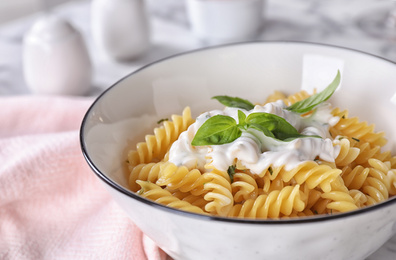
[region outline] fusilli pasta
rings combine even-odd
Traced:
[[[128,160],[130,169],[139,164],[144,163],[148,163],[154,161],[161,161],[169,149],[172,143],[177,139],[181,132],[185,131],[190,124],[194,122],[191,116],[191,111],[189,107],[186,107],[183,112],[182,116],[176,115],[172,115],[172,120],[170,121],[165,120],[162,126],[154,129],[154,135],[146,135],[145,142],[141,142],[137,144],[136,149],[129,152],[128,156]]]
[[[145,141],[137,144],[136,149],[128,153],[127,164],[129,171],[129,185],[131,190],[146,198],[170,207],[197,213],[225,217],[270,219],[303,217],[321,214],[333,214],[350,211],[381,202],[396,194],[396,157],[389,151],[381,151],[386,143],[384,132],[374,132],[374,126],[361,121],[356,117],[349,118],[346,110],[342,111],[337,108],[330,110],[332,116],[337,117],[338,121],[328,128],[328,134],[331,138],[332,146],[340,148],[333,160],[325,160],[319,156],[311,160],[303,160],[291,168],[284,164],[273,163],[264,165],[259,172],[255,172],[236,157],[233,161],[228,170],[218,168],[214,162],[212,150],[208,148],[203,168],[192,168],[172,162],[169,157],[170,146],[194,123],[188,106],[180,116],[175,115],[168,121],[164,121],[162,126],[154,129],[154,134],[146,136]],[[311,96],[304,90],[289,96],[277,91],[268,97],[264,104],[281,100],[288,106]],[[288,161],[287,156],[280,154],[277,161]],[[311,111],[302,115],[302,117],[315,113]]]

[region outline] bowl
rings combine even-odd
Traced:
[[[296,218],[257,220],[219,217],[188,212],[165,206],[146,199],[129,190],[125,167],[126,153],[136,142],[143,141],[146,134],[151,134],[159,119],[167,118],[172,114],[181,114],[184,107],[189,106],[194,117],[207,110],[223,107],[210,98],[216,95],[240,96],[253,102],[261,102],[275,90],[293,93],[307,85],[303,69],[317,70],[313,75],[320,73],[320,67],[303,65],[306,57],[317,57],[326,64],[326,71],[333,66],[342,67],[342,85],[331,98],[332,105],[348,110],[351,116],[359,116],[360,120],[375,124],[377,131],[385,131],[388,139],[386,148],[396,154],[396,119],[395,98],[396,66],[393,62],[365,53],[340,47],[298,42],[254,42],[220,46],[193,51],[154,62],[128,75],[103,92],[88,110],[82,123],[80,135],[82,151],[89,165],[116,201],[125,211],[136,225],[174,259],[363,259],[379,248],[396,233],[396,198],[392,197],[382,203],[349,212]]]

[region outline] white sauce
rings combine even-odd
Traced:
[[[179,136],[170,149],[169,160],[177,165],[184,165],[190,169],[197,168],[204,171],[204,165],[212,160],[213,166],[220,170],[226,171],[230,165],[235,164],[235,160],[255,174],[259,174],[271,165],[276,166],[284,165],[288,171],[300,163],[307,160],[313,160],[318,157],[323,161],[333,162],[339,153],[340,148],[339,145],[334,145],[328,131],[329,127],[334,125],[338,122],[339,118],[332,115],[330,105],[325,103],[318,106],[315,113],[308,117],[301,117],[299,114],[286,110],[286,106],[283,101],[277,101],[261,106],[255,106],[252,110],[248,111],[237,108],[227,107],[223,110],[215,110],[201,114],[191,126]],[[280,141],[266,136],[258,130],[252,129],[242,132],[242,136],[230,143],[221,145],[201,146],[191,146],[191,142],[200,126],[209,118],[217,114],[231,116],[238,122],[238,110],[242,110],[247,116],[252,113],[261,112],[271,113],[284,118],[302,134],[309,135],[318,135],[323,138],[306,137],[304,138],[299,138],[289,142]]]

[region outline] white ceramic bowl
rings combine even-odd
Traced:
[[[348,109],[350,114],[376,124],[376,130],[386,130],[389,141],[387,148],[396,150],[396,106],[391,100],[395,93],[396,65],[389,61],[350,49],[305,43],[275,42],[230,45],[200,50],[165,59],[146,66],[122,79],[98,97],[84,118],[81,129],[81,143],[83,153],[88,163],[114,198],[136,224],[174,259],[363,259],[380,247],[396,232],[396,197],[380,204],[349,213],[285,220],[265,220],[231,219],[199,215],[181,211],[151,202],[129,191],[122,164],[126,159],[125,154],[127,144],[142,141],[145,134],[151,133],[158,120],[172,113],[181,114],[182,109],[188,105],[196,115],[204,110],[223,107],[210,98],[216,95],[238,96],[253,101],[261,101],[275,90],[294,92],[300,90],[302,75],[302,60],[305,54],[315,54],[338,58],[344,60],[343,86],[332,98],[333,105]]]

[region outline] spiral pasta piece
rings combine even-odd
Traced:
[[[353,198],[355,205],[359,208],[361,208],[365,206],[368,200],[366,195],[362,192],[360,190],[352,189],[353,190],[349,190],[349,193],[352,198]]]
[[[364,167],[360,165],[355,166],[357,167],[352,168],[348,166],[344,167],[342,170],[342,175],[341,175],[347,188],[351,189],[355,189],[359,190],[363,185],[366,180],[369,173],[369,169]]]
[[[311,189],[305,184],[304,184],[300,186],[300,190],[302,191],[302,195],[301,198],[304,202],[306,206],[306,209],[310,209],[321,199],[321,195],[323,192],[317,189]]]
[[[274,167],[275,166],[270,166],[258,175],[261,177],[268,176],[270,180],[274,180],[280,176],[285,183],[287,183],[293,180],[297,183],[301,185],[306,182],[308,186],[311,190],[312,189],[319,186],[323,191],[330,191],[330,183],[340,175],[342,171],[339,169],[331,167],[330,165],[324,164],[319,165],[317,162],[311,161],[305,161],[300,163],[291,170],[286,170],[284,166]]]
[[[283,99],[284,103],[288,106],[293,104],[304,99],[309,98],[307,97],[312,96],[309,93],[304,90],[302,90],[294,94],[290,95],[285,99]]]
[[[161,163],[156,163],[140,164],[134,167],[131,172],[129,176],[129,186],[131,190],[135,192],[139,189],[139,185],[135,182],[138,180],[149,181],[154,183],[157,181],[162,163],[160,162]]]
[[[300,199],[300,192],[299,185],[293,186],[287,186],[280,190],[275,190],[271,192],[267,195],[264,194],[259,196],[255,199],[250,199],[246,200],[243,204],[236,204],[230,212],[229,216],[233,217],[256,218],[264,219],[271,218],[279,218],[281,215],[286,216],[290,215],[294,210],[299,212],[303,211],[305,207],[305,203]]]
[[[330,200],[330,202],[326,205],[327,209],[334,210],[338,212],[345,212],[355,210],[359,208],[355,205],[355,201],[352,197],[348,192],[338,191],[329,191],[331,192],[326,192],[321,195],[322,198]]]
[[[377,156],[381,156],[381,147],[379,146],[374,146],[367,142],[356,142],[355,140],[355,144],[353,146],[358,148],[360,151],[359,155],[358,155],[354,161],[354,164],[357,165],[363,165],[367,166],[368,164],[368,160]]]
[[[365,185],[362,189],[363,192],[372,199],[370,204],[369,205],[375,204],[381,202],[385,200],[389,196],[384,196],[384,184],[380,181],[377,179],[369,177],[367,180],[367,185]],[[373,202],[374,200],[374,204]]]
[[[335,164],[339,167],[347,166],[348,165],[352,163],[358,156],[361,150],[355,147],[351,147],[350,141],[348,139],[340,137],[343,139],[338,138],[337,137],[335,142],[334,140],[334,144],[339,145],[340,145],[340,151],[338,155],[335,160]]]
[[[239,172],[238,172],[234,174],[233,179],[231,186],[234,198],[234,202],[240,202],[244,200],[257,198],[258,194],[258,187],[256,182],[254,178],[248,174]]]
[[[370,166],[369,170],[369,174],[362,188],[362,191],[377,202],[377,203],[385,200],[389,198],[389,192],[391,184],[387,174],[390,169],[390,164],[386,165],[387,164],[376,159],[370,159],[369,162]]]
[[[393,156],[390,157],[388,161],[390,162],[391,166],[392,169],[396,169],[396,156],[391,157]],[[375,158],[380,160],[382,159],[377,158]],[[381,160],[383,161],[384,161],[386,160]]]
[[[396,169],[392,169],[388,171],[387,176],[389,180],[390,183],[389,194],[392,196],[396,195]]]
[[[278,100],[279,100],[283,99],[282,100],[287,98],[285,94],[283,92],[279,91],[274,91],[273,93],[268,96],[264,104],[271,103],[269,102],[274,102]]]
[[[170,191],[172,194],[174,196],[183,201],[185,201],[195,206],[197,206],[204,210],[204,208],[207,203],[207,201],[202,198],[204,197],[194,195],[189,192],[185,192],[177,191],[172,192]]]
[[[390,162],[388,161],[383,161],[373,158],[372,158],[368,160],[369,165],[378,171],[385,173],[390,170],[391,166]],[[385,177],[383,177],[381,178],[385,180]]]
[[[390,170],[390,163],[385,163],[379,160],[373,158],[368,160],[369,167],[364,167],[359,165],[354,168],[344,167],[342,177],[344,181],[346,186],[351,190],[358,190],[364,193],[368,198],[361,198],[359,204],[361,204],[363,200],[366,205],[370,205],[375,204],[389,198],[389,195],[392,195],[392,187]]]
[[[330,183],[334,180],[343,172],[339,169],[335,169],[327,165],[319,165],[313,161],[306,161],[301,163],[293,169],[289,171],[281,170],[282,178],[285,182],[289,182],[292,178],[300,185],[304,183],[311,189],[319,187],[325,192],[331,191]]]
[[[190,203],[186,201],[181,200],[174,196],[167,190],[163,189],[159,186],[153,183],[146,181],[138,180],[137,182],[142,188],[137,193],[141,196],[151,200],[164,205],[182,210],[196,213],[205,214],[205,212],[199,207],[195,206]]]
[[[211,171],[203,174],[204,178],[208,181],[204,185],[204,190],[208,192],[204,195],[204,199],[209,202],[205,205],[205,209],[207,212],[221,216],[227,216],[232,207],[234,203],[234,198],[232,193],[232,189],[228,173],[217,169],[210,164],[205,165],[206,170],[207,169]]]
[[[265,175],[263,178],[264,186],[263,184],[262,190],[264,194],[267,194],[274,190],[281,190],[284,186],[289,185],[290,182],[287,182],[287,183],[282,180],[282,176],[280,175],[279,175],[274,179],[272,181],[269,175]]]
[[[284,103],[288,106],[304,99],[310,96],[310,94],[304,90],[300,90],[302,91],[295,93],[291,95],[286,96],[283,92],[279,91],[275,91],[267,97],[267,98],[264,104],[271,103],[269,102],[274,102],[279,100],[283,100]]]
[[[386,144],[387,140],[384,138],[385,132],[374,133],[374,125],[368,125],[367,122],[360,122],[357,117],[348,118],[348,111],[341,111],[338,109],[333,109],[333,115],[341,117],[337,124],[330,128],[330,133],[334,136],[338,135],[351,137],[359,141],[368,142],[373,145],[377,145],[381,147]]]
[[[177,139],[181,132],[185,131],[194,121],[191,116],[191,111],[189,107],[186,107],[183,111],[182,116],[176,115],[172,115],[171,121],[164,121],[162,126],[154,129],[154,135],[146,135],[145,142],[141,142],[136,145],[136,150],[130,151],[128,157],[129,166],[132,167],[142,163],[146,163],[154,161],[160,161],[165,155],[169,149],[171,144]]]
[[[310,209],[316,214],[331,214],[333,213],[332,210],[328,210],[327,206],[331,201],[330,199],[326,199],[321,197]]]
[[[344,212],[354,210],[358,208],[355,203],[355,201],[349,193],[348,189],[345,185],[343,179],[339,176],[330,183],[330,191],[323,192],[316,190],[308,190],[313,193],[308,205],[307,204],[307,209],[311,209],[315,214],[331,214],[339,212]]]
[[[190,192],[194,195],[200,195],[205,193],[204,186],[203,186],[206,181],[203,177],[201,173],[198,169],[194,169],[190,170],[185,166],[179,166],[179,167],[174,164],[170,162],[166,162],[161,165],[161,169],[158,180],[157,179],[156,184],[162,186],[166,186],[170,190],[179,190],[182,192]]]
[[[348,188],[345,185],[345,183],[341,176],[338,176],[333,182],[332,181],[330,185],[331,187],[331,191],[341,191],[346,193],[348,192]]]

